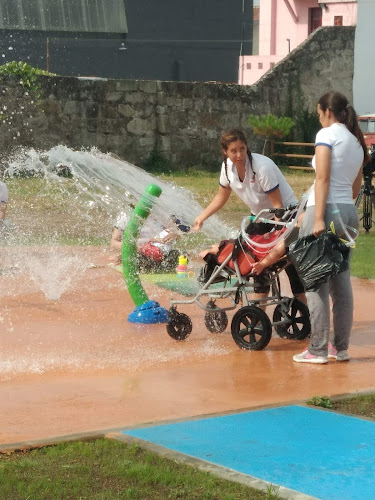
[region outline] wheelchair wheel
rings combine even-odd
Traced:
[[[228,318],[226,312],[221,310],[217,307],[213,301],[209,301],[207,305],[213,311],[207,311],[204,319],[206,327],[211,333],[222,333],[227,328],[228,324]]]
[[[305,339],[310,333],[311,326],[310,325],[309,309],[303,302],[295,298],[287,299],[283,298],[284,302],[276,307],[274,311],[273,318],[273,323],[284,321],[285,324],[275,326],[275,329],[278,335],[282,338],[301,340]],[[285,300],[289,300],[289,302],[285,302]]]
[[[173,339],[181,341],[186,339],[190,334],[192,330],[192,324],[191,319],[187,315],[183,313],[179,313],[172,307],[169,311],[169,315],[166,327],[168,333]]]
[[[256,306],[245,306],[240,309],[233,317],[231,325],[231,330],[232,336],[235,342],[241,349],[250,350],[263,350],[268,344],[272,335],[272,325],[266,313]]]

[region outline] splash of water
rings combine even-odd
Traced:
[[[158,344],[150,350],[148,337],[141,346],[138,334],[132,344],[124,349],[120,332],[118,342],[108,349],[108,338],[104,336],[100,345],[90,346],[90,336],[81,352],[77,352],[73,334],[64,333],[59,341],[50,341],[48,335],[31,326],[25,339],[18,338],[19,332],[15,333],[11,307],[13,298],[18,301],[21,296],[27,306],[30,297],[36,287],[43,292],[49,301],[57,300],[80,279],[86,278],[85,287],[95,287],[94,278],[84,271],[90,267],[90,245],[100,245],[104,248],[108,247],[114,221],[120,212],[129,210],[129,204],[137,201],[150,183],[160,186],[163,194],[157,200],[145,225],[149,225],[151,232],[156,221],[164,225],[170,225],[170,215],[174,214],[190,226],[202,209],[189,191],[155,177],[133,165],[93,149],[89,151],[73,151],[62,145],[43,153],[32,150],[22,152],[10,162],[6,172],[18,202],[9,204],[9,216],[13,221],[14,229],[5,241],[0,242],[1,259],[0,266],[0,297],[10,297],[8,309],[0,311],[0,341],[2,334],[6,335],[9,348],[0,359],[0,379],[28,373],[43,373],[49,370],[97,367],[102,370],[107,367],[133,369],[154,363],[180,359],[181,349],[176,345],[158,351]],[[229,237],[236,231],[226,225],[217,217],[213,216],[205,222],[203,235],[189,233],[184,236],[184,241],[192,248],[202,249],[205,245]],[[212,346],[200,344],[192,350],[190,346],[183,355],[206,356],[225,354],[235,348],[232,344],[219,348],[215,342]],[[61,177],[56,173],[58,165],[68,166],[73,175],[72,179]],[[19,356],[12,353],[13,346],[22,343],[22,352]],[[77,254],[77,245],[86,245],[87,253]],[[57,305],[51,302],[45,302],[43,308],[54,310]],[[106,292],[113,286],[119,286],[114,279],[112,284],[106,284]],[[121,279],[121,291],[124,285]],[[64,296],[59,303],[64,303]]]
[[[88,222],[99,207],[113,219],[123,210],[128,208],[130,203],[136,202],[142,195],[150,183],[156,184],[162,188],[162,194],[155,203],[152,214],[153,218],[166,225],[170,224],[170,215],[175,214],[181,219],[191,224],[198,214],[202,212],[202,208],[194,199],[192,192],[156,177],[140,168],[132,164],[114,157],[110,154],[103,154],[94,148],[89,151],[74,151],[64,146],[57,146],[46,152],[40,153],[34,150],[25,151],[14,161],[10,163],[7,172],[11,176],[16,174],[20,170],[27,170],[39,172],[46,179],[60,185],[74,185],[76,189],[75,197],[69,192],[69,207],[81,207],[81,216]],[[212,216],[204,223],[204,233],[209,236],[215,238],[215,241],[226,238],[233,233],[233,229],[224,224],[217,216]],[[73,175],[71,180],[62,179],[56,175],[57,168],[62,165],[69,167]]]
[[[68,289],[70,285],[77,281],[82,273],[87,269],[87,264],[80,256],[62,254],[52,247],[49,247],[41,256],[40,252],[28,255],[25,264],[31,278],[37,286],[45,295],[48,300],[58,300],[64,291]]]
[[[136,203],[150,183],[156,184],[162,188],[162,194],[153,207],[151,216],[145,222],[145,234],[156,236],[155,224],[170,226],[170,215],[175,214],[187,224],[191,225],[195,218],[202,210],[189,191],[160,179],[129,163],[94,149],[87,151],[74,151],[64,146],[57,146],[48,151],[41,153],[32,149],[20,152],[9,163],[6,173],[10,178],[23,178],[16,189],[22,190],[23,182],[29,182],[35,191],[28,205],[14,206],[11,213],[16,216],[18,229],[7,240],[7,244],[23,248],[30,245],[43,245],[51,247],[50,254],[41,261],[39,253],[28,257],[25,261],[31,278],[45,294],[48,299],[56,300],[71,284],[73,277],[82,268],[80,260],[65,256],[63,260],[57,255],[56,248],[63,244],[103,244],[108,245],[114,222],[121,212],[130,210],[129,203]],[[182,246],[201,249],[208,244],[228,237],[233,231],[215,216],[204,222],[204,236],[191,233],[183,238]],[[61,177],[56,173],[61,166],[67,167],[72,172],[72,178]]]

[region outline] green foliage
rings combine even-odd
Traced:
[[[24,167],[20,166],[16,171],[12,173],[12,177],[16,179],[21,179],[38,178],[40,179],[44,177],[44,173],[41,169]]]
[[[267,487],[266,494],[266,500],[277,500],[281,499],[280,495],[279,494],[280,487],[275,487],[275,486],[271,484]]]
[[[37,81],[37,77],[40,75],[50,75],[52,74],[43,70],[33,67],[27,63],[19,61],[13,61],[0,66],[0,80],[4,77],[8,77],[10,76],[19,78],[19,82],[24,88],[29,90],[33,93],[36,100],[38,101],[40,98],[40,85]]]
[[[170,162],[155,145],[151,151],[146,159],[143,164],[143,168],[149,172],[164,173],[171,171],[172,166]]]
[[[307,110],[303,110],[299,115],[296,120],[296,128],[298,136],[298,141],[304,142],[311,143],[315,141],[316,134],[321,128],[317,113],[315,112],[311,113]]]
[[[307,400],[307,404],[314,406],[317,406],[325,408],[333,408],[333,406],[329,398],[328,398],[321,396],[314,396],[316,397],[312,397],[308,402]]]
[[[274,139],[276,138],[280,139],[288,135],[295,124],[291,118],[283,116],[281,117],[277,117],[271,114],[258,116],[254,115],[249,115],[248,122],[252,127],[255,134],[259,135],[268,139]]]

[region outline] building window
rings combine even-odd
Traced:
[[[246,65],[246,69],[251,69],[251,63],[247,63]]]
[[[322,25],[322,9],[319,7],[315,8],[310,8],[309,11],[309,35],[316,29]]]
[[[343,26],[343,16],[334,16],[334,26]]]
[[[264,63],[260,62],[258,64],[258,69],[263,69],[263,64]]]
[[[275,62],[270,62],[270,68],[273,68],[275,66]]]

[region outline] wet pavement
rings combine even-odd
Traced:
[[[0,407],[0,449],[9,449],[40,440],[49,441],[66,436],[87,433],[102,433],[111,429],[126,429],[154,424],[299,403],[317,395],[329,397],[373,390],[375,367],[375,282],[353,278],[355,301],[355,317],[350,349],[351,360],[348,364],[330,361],[328,365],[295,364],[291,357],[305,348],[307,341],[291,341],[274,336],[265,351],[241,351],[231,338],[230,327],[222,334],[209,333],[204,324],[204,312],[196,306],[180,306],[179,310],[189,315],[193,323],[193,331],[186,341],[177,342],[168,336],[165,325],[140,325],[129,323],[126,316],[135,309],[121,275],[106,265],[108,255],[97,249],[87,249],[85,257],[88,265],[78,284],[71,287],[56,301],[50,301],[35,287],[25,286],[26,278],[21,271],[13,273],[11,281],[5,274],[0,276]],[[160,288],[150,283],[144,283],[148,296],[168,309],[171,297],[180,298],[177,294]]]

